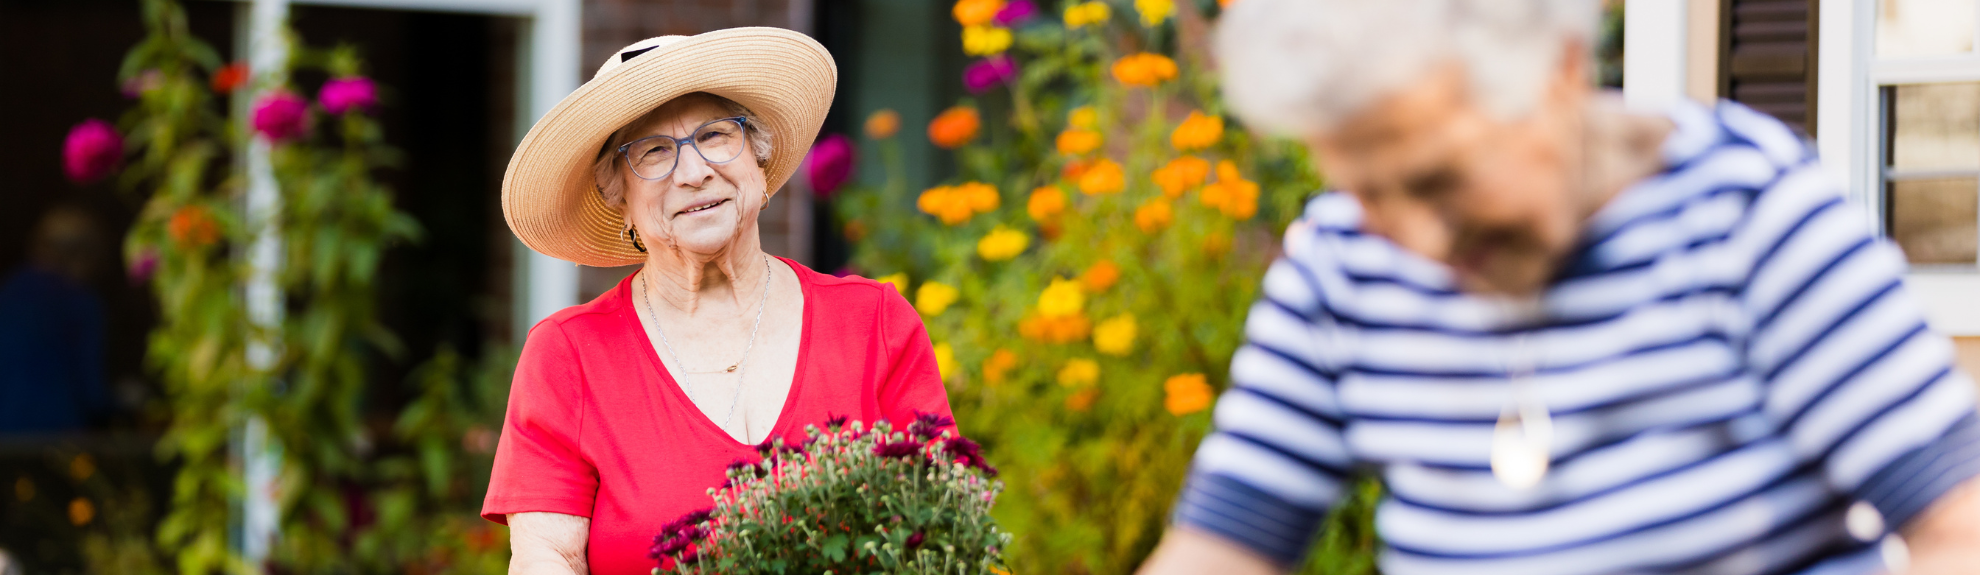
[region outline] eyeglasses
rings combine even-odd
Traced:
[[[745,134],[747,119],[743,117],[731,117],[711,121],[700,126],[687,138],[676,138],[664,135],[651,136],[630,142],[619,147],[618,152],[628,163],[635,175],[646,180],[658,180],[668,177],[678,165],[682,147],[692,147],[708,163],[721,164],[735,160],[747,146]]]

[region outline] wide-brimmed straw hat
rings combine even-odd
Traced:
[[[592,170],[599,153],[612,133],[674,98],[696,92],[715,94],[745,106],[773,133],[771,158],[764,168],[769,192],[776,193],[798,168],[828,113],[836,87],[837,69],[828,51],[806,35],[786,29],[747,26],[690,36],[665,36],[640,41],[613,54],[594,76],[538,120],[518,146],[508,166],[503,183],[502,204],[508,226],[525,245],[547,255],[584,265],[606,267],[636,264],[645,259],[626,237],[622,208],[607,205],[598,190]]]

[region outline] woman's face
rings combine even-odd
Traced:
[[[691,254],[708,255],[720,254],[734,245],[737,239],[757,232],[757,217],[766,202],[766,176],[747,140],[737,157],[722,163],[710,162],[693,148],[680,145],[672,172],[654,181],[641,178],[630,169],[622,156],[614,164],[623,184],[626,216],[649,248],[668,248]],[[620,142],[630,142],[656,135],[685,139],[710,121],[734,116],[710,97],[696,94],[674,99],[629,125]]]
[[[1517,121],[1502,121],[1474,105],[1466,93],[1469,84],[1455,67],[1436,72],[1365,111],[1336,132],[1313,139],[1318,161],[1334,186],[1356,195],[1363,207],[1363,228],[1420,255],[1450,265],[1461,288],[1476,293],[1531,294],[1543,288],[1575,241],[1582,215],[1572,176],[1570,127],[1578,125],[1581,97],[1571,77],[1555,89],[1537,110]]]

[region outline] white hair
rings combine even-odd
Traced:
[[[617,147],[626,143],[629,136],[625,131],[648,120],[649,112],[611,134],[593,164],[594,179],[602,198],[608,206],[624,208],[624,181],[617,170],[621,156],[617,151]],[[759,167],[767,167],[774,152],[774,130],[746,107],[727,98],[706,92],[694,92],[680,97],[708,97],[729,116],[745,118],[745,140],[749,145]]]
[[[1599,7],[1595,0],[1242,0],[1234,3],[1219,22],[1214,47],[1223,74],[1223,91],[1235,112],[1250,125],[1273,133],[1307,136],[1333,129],[1389,93],[1419,79],[1439,65],[1455,62],[1469,74],[1472,102],[1502,119],[1519,119],[1536,105],[1549,75],[1559,70],[1566,41],[1579,40],[1592,47]]]

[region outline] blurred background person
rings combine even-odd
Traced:
[[[1980,429],[1972,381],[1955,368],[1949,340],[1929,330],[1901,280],[1905,259],[1867,226],[1801,140],[1780,122],[1736,104],[1635,111],[1593,88],[1590,53],[1597,4],[1588,0],[1244,0],[1225,14],[1216,43],[1227,97],[1248,124],[1305,140],[1336,192],[1315,197],[1284,237],[1285,255],[1268,273],[1215,415],[1216,431],[1201,444],[1168,534],[1142,573],[1271,573],[1294,566],[1327,512],[1358,477],[1378,476],[1388,489],[1376,517],[1385,573],[1778,573],[1980,573]]]
[[[47,211],[37,222],[30,243],[27,263],[8,273],[0,288],[0,433],[40,433],[78,431],[102,417],[111,405],[104,380],[104,310],[98,296],[88,286],[100,267],[105,246],[97,221],[86,211],[72,206],[57,206]]]

